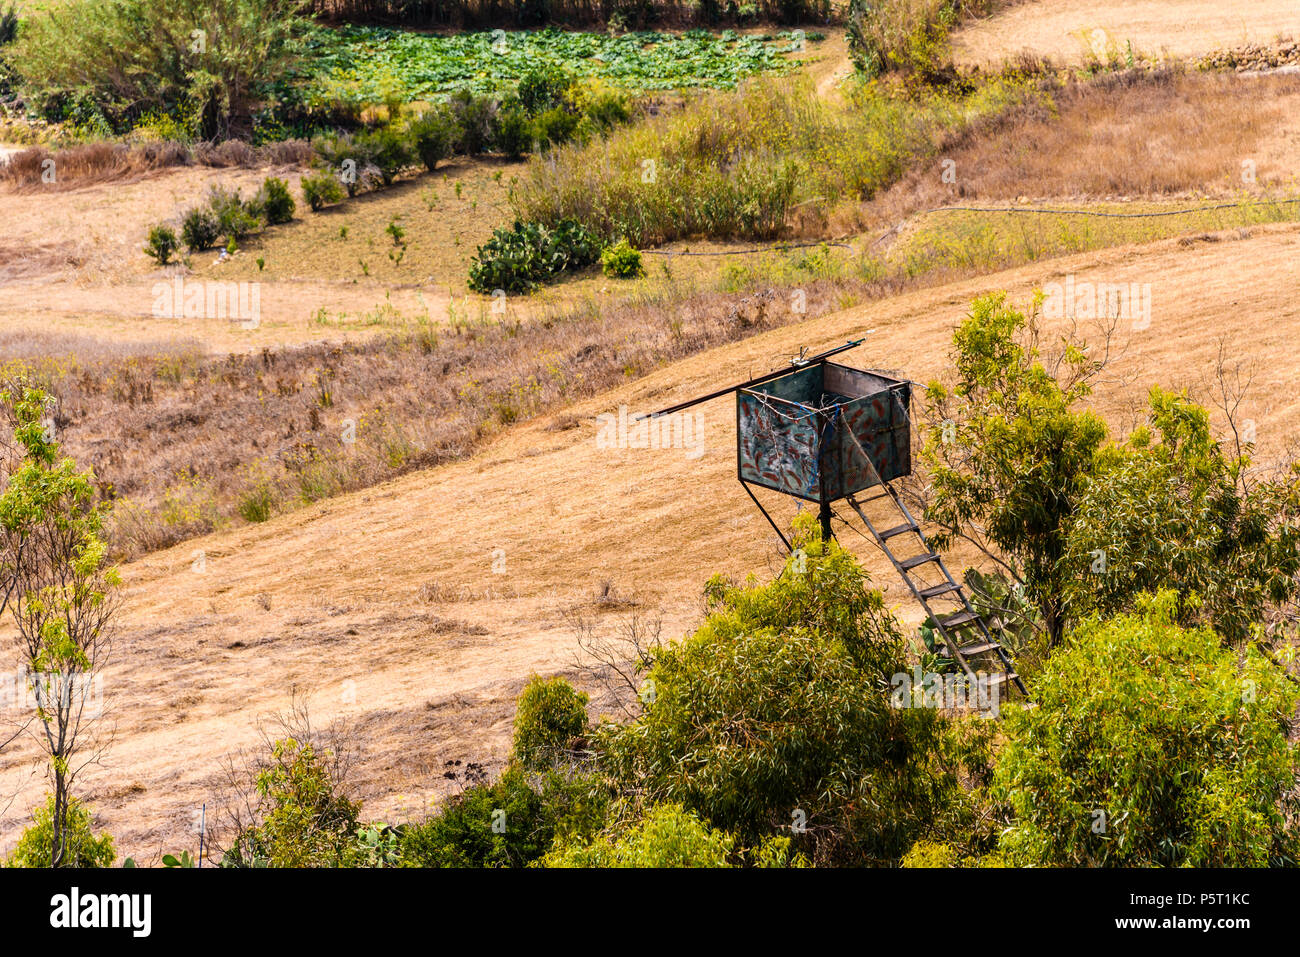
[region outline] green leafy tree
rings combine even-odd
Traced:
[[[1300,695],[1280,668],[1251,648],[1240,656],[1223,648],[1220,637],[1207,628],[1185,629],[1174,623],[1181,599],[1173,591],[1143,599],[1135,612],[1109,620],[1091,620],[1073,631],[1032,686],[1036,708],[1010,710],[1004,721],[1005,746],[998,753],[992,792],[1011,809],[1011,825],[1000,838],[1000,850],[1011,865],[1058,866],[1258,866],[1295,862],[1294,791],[1298,754],[1287,738]]]
[[[806,515],[797,523],[796,548],[780,577],[768,585],[737,586],[715,578],[707,588],[710,616],[693,636],[655,651],[642,693],[644,712],[629,725],[604,724],[594,735],[601,764],[624,791],[642,794],[647,802],[679,804],[751,847],[774,835],[792,836],[796,847],[817,862],[892,863],[926,830],[953,812],[961,801],[957,782],[967,755],[958,732],[931,709],[894,709],[886,696],[891,677],[905,670],[901,633],[859,566],[836,542],[821,542],[815,518]]]
[[[100,675],[109,651],[109,627],[117,605],[118,574],[108,563],[103,531],[105,508],[98,502],[93,473],[78,471],[73,461],[60,455],[53,433],[52,402],[45,392],[19,384],[0,393],[0,400],[10,412],[21,460],[11,472],[0,500],[0,559],[23,660],[36,708],[37,738],[48,754],[52,790],[51,865],[60,867],[68,861],[67,826],[72,787],[79,772],[100,754],[93,745],[92,727],[102,708]]]
[[[931,383],[927,390],[930,421],[922,455],[931,472],[932,496],[925,515],[941,527],[932,544],[944,550],[963,537],[995,557],[1022,585],[1037,607],[1051,646],[1060,643],[1066,627],[1065,587],[1068,573],[1062,561],[1080,490],[1093,468],[1095,454],[1106,437],[1106,425],[1096,414],[1076,407],[1090,392],[1090,378],[1100,367],[1081,344],[1067,339],[1048,369],[1039,346],[1037,305],[1029,317],[1007,306],[1004,293],[979,298],[954,335],[954,384]]]
[[[203,138],[212,139],[251,133],[254,109],[268,98],[271,85],[295,62],[307,21],[300,15],[303,0],[79,0],[28,19],[9,55],[30,101],[58,116],[77,103],[89,103],[121,130],[146,113],[185,114]]]
[[[1247,482],[1248,457],[1227,455],[1211,434],[1207,411],[1182,397],[1153,387],[1150,396],[1150,423],[1136,430],[1125,443],[1099,451],[1093,474],[1082,483],[1070,524],[1064,564],[1067,598],[1072,616],[1110,615],[1129,608],[1135,594],[1169,588],[1179,594],[1181,622],[1206,622],[1228,641],[1239,642],[1295,596],[1300,560],[1300,481],[1295,470],[1281,477],[1260,482]]]

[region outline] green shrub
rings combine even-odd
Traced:
[[[550,846],[554,833],[554,824],[546,815],[541,795],[530,787],[522,769],[511,766],[494,784],[474,786],[449,799],[439,813],[423,824],[407,826],[402,838],[401,860],[409,866],[426,867],[478,867],[523,866],[542,856]]]
[[[406,826],[402,836],[400,854],[405,867],[521,867],[540,859],[557,839],[585,845],[604,828],[610,800],[608,785],[597,776],[553,770],[543,775],[534,787],[519,764],[510,764],[496,783],[473,785],[450,799],[426,822]]]
[[[629,96],[623,91],[616,90],[594,89],[575,98],[575,107],[595,132],[606,132],[629,122],[632,117],[632,108]]]
[[[341,867],[375,868],[394,867],[401,865],[401,836],[398,830],[383,824],[374,824],[358,827],[353,840],[343,853]]]
[[[466,90],[459,90],[450,97],[449,105],[456,122],[459,134],[453,150],[458,154],[477,155],[486,151],[491,144],[496,104],[492,97],[476,95]]]
[[[356,135],[355,144],[362,153],[377,170],[383,185],[387,186],[392,184],[401,171],[410,166],[416,161],[416,155],[411,142],[406,134],[395,126],[390,124],[373,131],[364,132]]]
[[[132,129],[132,138],[142,142],[173,142],[189,144],[194,142],[193,118],[181,115],[179,110],[176,114],[156,113],[148,113],[134,122]]]
[[[552,64],[532,69],[521,77],[517,86],[517,95],[521,105],[526,114],[533,116],[554,108],[566,105],[568,92],[574,85],[574,78],[562,68]]]
[[[644,818],[629,827],[613,833],[605,833],[589,844],[565,844],[548,854],[541,862],[547,867],[618,868],[730,868],[736,851],[735,837],[710,827],[695,814],[679,806],[666,804],[651,808]]]
[[[1223,649],[1220,637],[1207,629],[1188,630],[1173,624],[1180,599],[1171,591],[1143,601],[1135,614],[1087,623],[1072,631],[1030,688],[1038,707],[1010,710],[1004,721],[1005,744],[997,756],[993,795],[1009,805],[1013,819],[998,845],[1012,866],[1260,866],[1296,863],[1295,798],[1296,753],[1287,736],[1300,695],[1280,668],[1252,648],[1239,654]]]
[[[150,229],[147,242],[144,251],[162,265],[166,265],[179,247],[179,241],[175,231],[172,227],[165,225],[157,225]]]
[[[488,294],[500,289],[508,293],[520,293],[532,291],[546,274],[541,259],[541,252],[544,241],[541,227],[536,224],[516,221],[511,228],[497,228],[487,242],[478,248],[469,270],[468,286],[473,290]]]
[[[84,868],[106,868],[111,866],[115,857],[112,836],[105,834],[96,837],[93,832],[90,812],[76,799],[70,799],[64,818],[63,836],[65,849],[64,856],[65,866]],[[6,862],[7,867],[50,868],[53,856],[54,797],[51,795],[46,804],[34,810],[33,824],[24,830],[13,852]]]
[[[624,239],[606,248],[601,254],[600,260],[603,274],[611,278],[636,278],[645,274],[641,252],[633,247]]]
[[[517,221],[509,228],[498,228],[488,242],[479,247],[469,269],[469,287],[477,292],[489,293],[499,289],[509,293],[529,292],[539,284],[566,270],[582,268],[596,262],[600,253],[600,244],[595,235],[573,220],[562,220],[552,230],[536,224]]]
[[[359,806],[342,794],[327,765],[327,755],[318,754],[314,747],[290,738],[273,743],[270,763],[255,776],[256,822],[240,831],[221,862],[223,866],[313,867],[338,866],[348,860],[353,850]]]
[[[917,842],[901,860],[900,867],[912,869],[988,868],[1001,868],[1007,866],[1006,862],[995,850],[978,856],[974,855],[964,854],[960,848],[952,844],[923,839]]]
[[[959,866],[961,858],[959,853],[948,844],[926,840],[921,840],[916,843],[901,860],[901,867],[920,869],[951,868]]]
[[[19,18],[15,6],[11,3],[0,15],[0,45],[8,44],[16,38],[17,34]]]
[[[238,191],[215,186],[210,189],[209,205],[218,223],[220,233],[230,239],[238,241],[260,230],[263,226],[263,211],[257,201],[243,201]]]
[[[496,116],[493,138],[496,149],[515,160],[532,149],[534,137],[533,123],[520,107],[511,107],[499,111]]]
[[[321,170],[302,177],[300,184],[304,199],[313,211],[318,211],[328,205],[342,201],[346,194],[335,174],[327,170]]]
[[[541,770],[549,767],[569,749],[573,740],[583,734],[587,724],[585,707],[589,700],[588,695],[573,688],[564,678],[557,676],[548,680],[534,675],[526,685],[518,700],[514,728],[514,754],[526,769]]]
[[[438,106],[424,112],[411,124],[411,133],[415,151],[421,161],[429,171],[433,171],[439,161],[451,157],[455,145],[462,135],[452,110],[442,106]]]
[[[549,230],[549,242],[545,255],[552,274],[567,270],[576,270],[592,265],[598,261],[603,245],[593,233],[576,220],[562,220]]]
[[[285,180],[275,177],[268,177],[262,185],[256,199],[256,203],[263,210],[267,224],[274,225],[287,223],[292,220],[296,205]]]
[[[533,134],[541,146],[553,146],[565,143],[573,139],[581,118],[577,114],[560,107],[555,107],[538,114],[532,122]]]
[[[274,488],[268,482],[260,482],[244,494],[239,500],[237,507],[238,512],[247,522],[258,523],[269,520],[275,512],[278,501]]]
[[[186,212],[182,218],[181,237],[187,247],[191,252],[209,249],[214,245],[221,234],[221,225],[217,217],[209,207],[195,207]]]
[[[378,141],[365,134],[333,134],[316,137],[312,142],[313,150],[327,163],[335,168],[340,181],[346,190],[349,197],[354,197],[373,182],[378,173],[374,151]]]
[[[1227,454],[1211,433],[1209,412],[1180,395],[1151,388],[1148,424],[1136,429],[1125,443],[1106,446],[1097,456],[1093,470],[1080,487],[1069,525],[1064,557],[1067,603],[1076,619],[1088,615],[1108,616],[1129,609],[1136,594],[1168,589],[1180,594],[1180,624],[1207,624],[1228,641],[1241,642],[1294,597],[1300,563],[1300,477],[1284,474],[1240,484],[1246,460]]]

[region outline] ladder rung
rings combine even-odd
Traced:
[[[957,628],[978,620],[980,616],[975,611],[962,611],[945,618],[938,619],[939,624],[945,628]]]
[[[899,566],[904,570],[909,570],[927,562],[939,560],[940,555],[929,553],[910,558],[899,562]]]
[[[1001,646],[998,642],[988,642],[966,647],[958,646],[958,651],[964,656],[972,656],[989,651],[995,650]]]
[[[960,586],[954,582],[947,582],[934,586],[922,590],[918,593],[922,599],[929,599],[950,592],[960,590]]]
[[[1014,672],[1004,672],[999,674],[991,676],[987,679],[989,684],[994,685],[1000,685],[1018,679],[1019,675]]]
[[[877,533],[877,537],[883,541],[907,532],[918,531],[918,527],[910,521],[901,525],[896,526]]]

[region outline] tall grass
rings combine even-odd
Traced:
[[[889,72],[932,74],[948,64],[947,43],[949,33],[960,21],[969,17],[987,15],[1018,0],[876,0],[850,0],[846,17],[849,46],[856,67],[868,76]]]
[[[788,293],[743,297],[693,289],[688,281],[648,285],[611,305],[589,300],[535,322],[481,315],[439,327],[418,316],[388,315],[389,332],[359,342],[323,343],[245,355],[206,357],[184,352],[143,355],[120,346],[47,336],[34,345],[0,334],[0,379],[33,378],[56,396],[59,439],[68,455],[93,469],[102,494],[114,501],[111,545],[120,557],[133,557],[227,525],[257,521],[330,496],[380,483],[404,472],[464,458],[506,427],[607,389],[695,352],[843,307],[840,286],[804,280],[806,312],[792,311]]]
[[[608,239],[624,237],[642,247],[690,237],[764,240],[784,235],[797,208],[809,220],[823,221],[838,203],[867,199],[900,176],[911,160],[931,154],[944,136],[1025,97],[1027,87],[997,80],[966,96],[951,96],[938,92],[901,98],[872,83],[857,89],[842,107],[819,98],[806,78],[758,79],[736,91],[705,96],[676,111],[581,145],[569,145],[534,159],[511,199],[519,216],[552,225],[565,218],[575,218]]]

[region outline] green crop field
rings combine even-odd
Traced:
[[[523,74],[540,66],[558,65],[575,75],[600,78],[612,85],[637,92],[700,88],[730,88],[749,75],[787,70],[797,63],[795,55],[805,43],[820,38],[794,31],[763,35],[696,30],[681,34],[638,32],[615,36],[599,33],[548,30],[536,32],[493,31],[452,35],[436,35],[373,27],[347,27],[335,30],[317,29],[308,38],[310,52],[306,83],[310,95],[376,102],[396,96],[412,101],[463,88],[483,94],[509,86]]]

